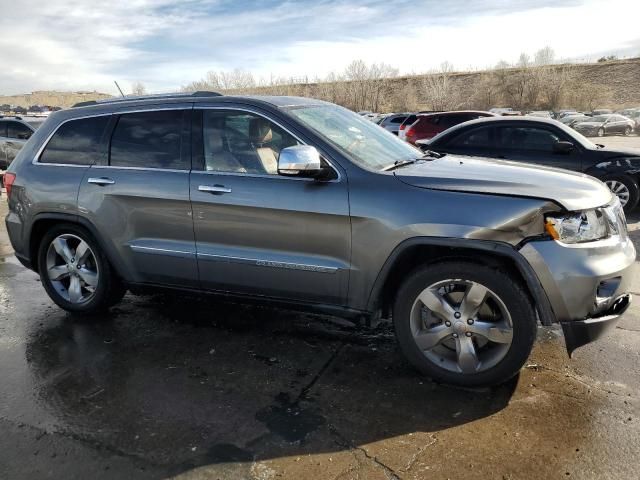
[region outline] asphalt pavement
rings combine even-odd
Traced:
[[[0,479],[152,479],[174,477],[182,479],[467,479],[531,479],[540,478],[617,479],[638,478],[640,462],[640,304],[634,303],[615,329],[599,341],[579,349],[568,359],[559,327],[539,328],[539,340],[522,374],[508,384],[494,389],[460,389],[437,384],[419,375],[402,360],[389,325],[382,324],[373,330],[352,327],[339,319],[213,300],[202,296],[168,295],[126,296],[124,301],[100,318],[78,321],[55,306],[47,297],[36,274],[23,268],[12,256],[2,224],[0,235]],[[629,217],[632,238],[640,248],[640,211]],[[0,218],[7,214],[4,195],[0,202]],[[640,280],[635,277],[632,291],[640,295]]]

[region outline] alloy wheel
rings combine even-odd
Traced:
[[[630,192],[627,186],[623,183],[619,181],[615,180],[606,180],[605,183],[610,190],[619,198],[622,208],[628,203],[630,196]]]
[[[88,243],[77,236],[72,234],[62,234],[55,238],[49,245],[46,256],[46,272],[51,284],[62,298],[70,303],[77,304],[85,303],[93,297],[99,281],[99,270],[95,255]]]
[[[431,362],[449,371],[466,374],[474,374],[490,369],[500,362],[508,352],[513,339],[513,325],[511,317],[503,301],[492,291],[478,282],[460,279],[448,279],[434,284],[424,289],[415,300],[411,310],[411,329],[416,345]]]

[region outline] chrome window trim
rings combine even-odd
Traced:
[[[194,104],[194,110],[215,110],[238,111],[250,113],[259,116],[276,125],[294,138],[303,145],[309,145],[298,136],[282,125],[282,124],[256,109],[248,107],[230,106],[210,106]],[[210,171],[206,170],[195,170],[191,169],[192,173],[197,173],[215,175],[220,175],[242,177],[271,178],[285,178],[291,180],[316,182],[314,178],[295,177],[277,174],[273,175],[265,174],[250,174],[239,172]],[[337,175],[336,179],[328,180],[323,183],[334,183],[342,181],[342,174],[338,168],[329,160],[321,152],[321,156],[329,165]]]
[[[38,166],[71,167],[77,168],[124,169],[148,171],[188,172],[201,174],[261,178],[278,178],[297,181],[306,181],[315,182],[316,180],[311,178],[295,177],[282,175],[256,174],[250,174],[238,172],[226,172],[220,171],[169,169],[138,167],[120,167],[108,165],[84,165],[60,163],[39,163],[39,158],[51,139],[63,125],[71,121],[107,116],[135,113],[140,113],[171,110],[181,110],[190,109],[183,106],[165,106],[157,108],[151,108],[127,110],[78,116],[61,121],[48,136],[36,153],[31,163]],[[281,124],[256,109],[234,106],[202,106],[191,103],[193,110],[235,110],[255,114],[273,123],[292,136],[303,145],[309,145]],[[326,156],[321,153],[322,157],[337,174],[337,178],[323,182],[325,183],[334,183],[342,181],[343,174]]]
[[[148,167],[131,167],[121,166],[99,165],[91,165],[90,168],[95,169],[123,170],[144,171],[152,171],[156,172],[159,171],[164,172],[185,173],[189,173],[189,170],[183,169],[156,168]]]
[[[107,116],[118,115],[133,113],[141,113],[172,110],[191,110],[193,105],[194,104],[190,103],[191,107],[179,106],[170,106],[164,107],[127,110],[125,107],[122,111],[115,111],[107,113],[99,113],[88,115],[84,115],[67,119],[59,123],[55,128],[48,136],[36,153],[32,161],[32,165],[45,166],[49,166],[80,167],[85,168],[94,167],[101,167],[112,168],[108,165],[104,166],[71,164],[55,163],[43,163],[39,162],[39,158],[51,139],[63,125],[71,121]],[[148,168],[148,170],[158,171],[159,170],[174,170],[172,169]],[[145,168],[143,167],[113,167],[116,168]],[[188,172],[190,170],[184,170]]]

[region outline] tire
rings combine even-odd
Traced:
[[[417,370],[434,379],[445,383],[469,387],[498,385],[507,381],[518,373],[526,361],[531,351],[536,337],[537,327],[536,314],[528,295],[515,279],[498,270],[467,261],[451,261],[419,267],[402,285],[398,291],[393,310],[393,319],[396,336],[401,350],[406,358]],[[466,307],[474,302],[456,304],[454,296],[477,295],[469,292],[481,291],[480,286],[487,289],[486,297],[475,317],[475,323],[460,316],[471,311]],[[427,305],[434,306],[433,298],[444,299],[453,310],[454,316],[446,308],[447,315],[436,314]],[[478,363],[469,362],[470,355],[462,356],[460,352],[467,351],[472,344]],[[448,298],[423,294],[427,292],[442,292],[452,288],[460,291],[445,294]],[[428,339],[431,347],[418,346],[417,336],[422,339]],[[494,342],[476,332],[481,330],[490,333]],[[509,337],[507,323],[511,325],[511,336]],[[416,330],[429,335],[421,336],[416,334]],[[442,303],[440,299],[435,305],[437,310]],[[500,315],[490,318],[500,310]],[[426,299],[426,305],[418,297]],[[495,327],[485,331],[488,325]],[[437,343],[430,339],[440,338]],[[466,282],[466,285],[453,285]]]
[[[605,129],[601,127],[601,128],[598,129],[597,134],[598,137],[604,137],[606,132],[605,133]]]
[[[632,128],[629,126],[627,126],[624,131],[624,136],[628,136],[631,135],[632,132]]]
[[[93,237],[86,229],[74,224],[59,224],[47,231],[41,241],[38,252],[38,268],[42,284],[50,298],[64,310],[77,314],[90,314],[102,312],[119,302],[126,293],[126,288],[114,271],[103,251]],[[74,258],[81,248],[85,252],[79,260]],[[70,262],[64,259],[69,256],[73,257]],[[80,245],[83,241],[86,248]],[[73,288],[72,283],[78,288]]]
[[[610,190],[617,195],[620,200],[625,212],[630,212],[637,206],[640,199],[640,187],[637,181],[633,177],[626,175],[616,175],[607,177],[603,180]]]

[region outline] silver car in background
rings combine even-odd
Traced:
[[[404,121],[412,113],[393,113],[383,118],[378,124],[395,135],[398,135],[398,133],[400,126]]]

